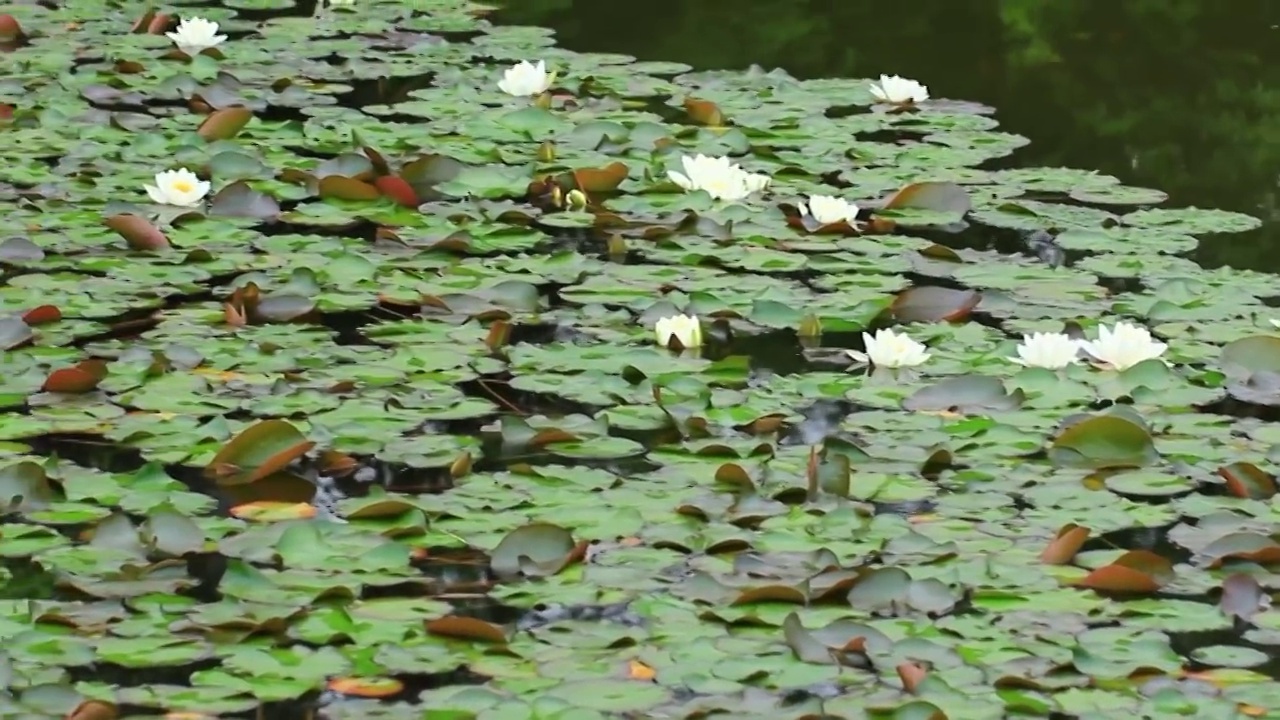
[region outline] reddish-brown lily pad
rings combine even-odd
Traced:
[[[42,390],[47,392],[70,393],[85,393],[95,389],[98,385],[107,375],[107,363],[97,359],[87,359],[72,367],[58,369],[52,372],[43,383]]]

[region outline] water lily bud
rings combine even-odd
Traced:
[[[702,345],[702,335],[700,322],[696,316],[681,314],[660,319],[655,326],[655,333],[658,344],[664,347],[669,347],[674,339],[678,343],[680,348],[695,348]]]
[[[799,325],[798,334],[802,337],[819,337],[822,333],[822,327],[820,318],[812,312],[803,317]]]
[[[626,241],[621,235],[615,233],[609,237],[607,241],[606,250],[609,256],[613,258],[617,258],[626,255],[628,248]]]
[[[588,198],[586,194],[576,188],[567,192],[566,201],[568,209],[575,211],[580,211],[585,209],[588,204]]]

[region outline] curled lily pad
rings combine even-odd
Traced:
[[[1236,497],[1264,500],[1269,499],[1277,494],[1277,484],[1274,476],[1251,463],[1245,462],[1237,462],[1219,468],[1217,472],[1226,482],[1227,489]]]
[[[152,510],[141,528],[142,537],[149,547],[167,555],[180,556],[190,552],[198,552],[204,548],[204,531],[190,518],[167,506]]]
[[[799,661],[812,664],[827,665],[833,664],[870,670],[873,666],[869,653],[884,652],[891,644],[890,639],[877,629],[849,620],[837,620],[824,627],[811,631],[805,628],[798,615],[792,611],[783,621],[782,628],[785,641]]]
[[[1235,340],[1222,347],[1220,361],[1226,371],[1230,373],[1240,374],[1246,377],[1259,372],[1280,373],[1280,337],[1272,336],[1252,336]]]
[[[898,604],[905,602],[912,581],[909,573],[897,567],[886,567],[872,570],[860,577],[848,593],[847,600],[854,607],[866,610],[891,609]]]
[[[579,547],[568,530],[550,523],[531,523],[513,530],[504,537],[490,555],[490,566],[499,576],[513,576],[521,574],[536,577],[554,575],[580,558],[585,546]]]
[[[426,621],[425,625],[427,632],[433,635],[459,639],[476,640],[496,644],[506,644],[509,639],[509,631],[500,625],[476,618],[456,615],[450,615]]]
[[[1254,532],[1233,532],[1216,539],[1203,548],[1199,554],[1200,559],[1211,567],[1217,567],[1227,560],[1236,559],[1255,562],[1265,565],[1280,563],[1280,544],[1271,538]]]
[[[229,485],[255,482],[283,469],[314,447],[315,442],[307,440],[292,424],[283,420],[274,419],[261,421],[250,426],[230,440],[213,458],[205,469],[205,474],[215,478],[220,484]]]
[[[103,222],[106,226],[124,238],[131,249],[138,250],[162,250],[170,247],[169,241],[162,232],[145,219],[137,215],[125,213],[106,218]]]
[[[895,318],[903,322],[950,322],[962,320],[981,302],[982,297],[980,293],[970,290],[959,290],[935,286],[921,286],[907,289],[898,294],[890,308]]]
[[[693,97],[686,97],[683,102],[683,107],[690,118],[698,124],[716,127],[725,125],[725,117],[723,112],[714,102]]]
[[[107,364],[101,360],[91,359],[83,361],[72,367],[56,370],[50,374],[43,384],[42,389],[47,392],[72,393],[85,393],[94,389],[107,377]]]
[[[1140,467],[1154,461],[1158,456],[1152,437],[1148,429],[1133,419],[1116,414],[1105,414],[1080,418],[1063,429],[1054,440],[1049,450],[1050,458],[1058,465],[1099,469],[1107,468]]]
[[[246,181],[239,180],[225,186],[215,194],[210,202],[209,214],[216,216],[241,217],[265,220],[273,220],[280,216],[280,207],[276,200],[271,196],[253,189]]]
[[[1122,593],[1153,593],[1173,578],[1172,564],[1165,558],[1145,550],[1130,550],[1110,564],[1097,569],[1075,583],[1078,586],[1102,591]]]
[[[323,198],[334,198],[344,200],[361,200],[366,201],[379,199],[382,194],[376,186],[358,179],[336,175],[329,175],[320,179],[318,187],[318,194]]]
[[[286,322],[303,316],[315,309],[315,301],[309,298],[291,294],[275,294],[261,297],[253,309],[254,313],[263,320],[271,322]]]
[[[31,461],[24,461],[7,465],[0,469],[0,506],[10,511],[28,511],[41,509],[60,498],[60,492],[48,477],[41,466]]]
[[[42,248],[27,238],[21,237],[12,237],[0,242],[0,262],[4,262],[18,264],[28,262],[36,262],[45,258],[45,254]]]
[[[602,167],[578,168],[572,171],[572,186],[587,193],[613,192],[628,177],[629,167],[621,161],[616,161]]]
[[[1264,609],[1269,602],[1260,585],[1252,576],[1241,573],[1236,573],[1225,578],[1222,583],[1222,592],[1219,602],[1219,606],[1223,613],[1241,620],[1248,621],[1257,613]]]
[[[382,176],[375,179],[374,184],[383,196],[387,197],[403,207],[417,207],[420,203],[418,195],[412,186],[403,178],[396,176]]]
[[[1041,553],[1040,558],[1042,563],[1059,565],[1069,563],[1083,545],[1090,535],[1089,528],[1070,523],[1060,528],[1054,538]]]
[[[972,209],[971,198],[961,185],[950,182],[925,181],[910,184],[901,188],[886,200],[883,205],[884,210],[919,210],[935,216],[940,216],[950,219],[960,219]]]
[[[253,116],[252,110],[243,106],[233,106],[220,109],[207,116],[197,129],[197,133],[207,141],[226,140],[234,137],[246,126]]]
[[[994,377],[978,375],[965,375],[946,378],[931,386],[920,389],[901,403],[906,410],[929,412],[953,411],[967,414],[1017,409],[1025,400],[1025,395],[1019,387],[1012,392],[1007,391],[1002,381]]]
[[[7,350],[21,347],[34,339],[34,332],[28,323],[20,318],[7,317],[9,318],[0,318],[0,347]]]

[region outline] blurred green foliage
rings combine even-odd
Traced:
[[[997,107],[1002,126],[1034,140],[1011,160],[1018,165],[1070,165],[1115,174],[1131,184],[1157,187],[1171,194],[1171,203],[1223,208],[1256,214],[1268,222],[1262,229],[1221,243],[1207,237],[1197,256],[1204,263],[1280,271],[1280,24],[1280,1],[1262,0],[919,0],[909,3],[806,0],[512,0],[499,21],[556,28],[561,44],[575,50],[624,52],[646,59],[680,60],[701,68],[783,67],[799,77],[873,77],[882,72],[902,74],[927,83],[934,95],[978,100]]]

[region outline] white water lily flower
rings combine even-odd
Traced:
[[[535,65],[527,61],[523,61],[507,69],[504,73],[503,79],[499,81],[498,86],[503,92],[513,96],[523,97],[540,95],[548,89],[555,80],[556,73],[547,73],[545,61],[540,61]]]
[[[683,348],[694,348],[702,345],[702,335],[700,322],[696,316],[682,314],[663,318],[657,321],[655,328],[656,338],[659,345],[667,347],[674,336]]]
[[[155,177],[155,185],[144,185],[145,189],[151,200],[157,203],[182,207],[193,207],[198,205],[208,193],[210,189],[210,183],[199,179],[193,172],[183,168],[158,173]]]
[[[825,225],[843,222],[854,223],[858,210],[856,205],[838,197],[821,195],[811,195],[807,205],[802,202],[798,207],[801,213],[812,217],[818,222]]]
[[[1094,341],[1082,341],[1078,344],[1095,359],[1111,366],[1117,370],[1123,371],[1146,360],[1157,358],[1165,352],[1168,345],[1155,340],[1147,328],[1120,321],[1111,328],[1100,326],[1098,339]]]
[[[687,191],[705,191],[715,200],[738,200],[765,189],[770,185],[772,179],[765,175],[747,172],[727,157],[712,157],[700,154],[694,157],[683,156],[681,161],[684,172],[669,171],[668,176],[672,181]]]
[[[1280,327],[1280,320],[1274,319],[1270,319],[1269,321],[1272,325],[1276,327]]]
[[[214,47],[226,40],[228,36],[218,35],[219,23],[198,17],[184,18],[173,32],[166,32],[166,36],[174,42],[177,48],[188,55],[194,56],[206,49]]]
[[[772,178],[767,175],[758,173],[751,173],[741,169],[744,184],[750,193],[762,192],[771,185]]]
[[[886,368],[901,368],[918,366],[927,361],[931,355],[927,351],[927,347],[904,334],[895,333],[892,329],[881,329],[873,336],[865,331],[862,335],[866,349],[865,353],[853,350],[846,350],[847,354],[858,362],[869,363],[877,367]]]
[[[1007,358],[1012,362],[1028,367],[1035,367],[1051,369],[1060,369],[1080,361],[1079,353],[1080,343],[1065,333],[1054,333],[1042,332],[1024,336],[1022,343],[1017,348],[1018,357]]]
[[[903,78],[897,75],[889,76],[882,74],[878,82],[873,82],[870,87],[870,91],[873,96],[882,102],[897,104],[906,104],[922,102],[929,98],[927,87],[914,80]]]

